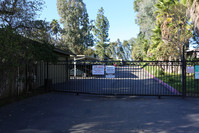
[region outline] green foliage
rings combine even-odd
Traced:
[[[118,38],[116,44],[117,42],[117,55],[119,59],[124,59],[125,57],[125,53],[121,42]]]
[[[147,59],[147,52],[149,47],[149,43],[145,38],[145,36],[141,33],[140,33],[137,38],[135,38],[132,45],[133,45],[132,48],[132,58],[135,60],[143,60]]]
[[[124,40],[122,44],[118,38],[116,42],[111,42],[106,49],[106,55],[110,58],[116,59],[117,58],[124,60],[122,61],[126,61],[130,59],[131,59],[131,45],[128,41]]]
[[[138,35],[137,39],[134,39],[134,43],[132,51],[132,55],[135,60],[141,60],[145,59],[150,60],[178,60],[181,58],[182,52],[182,45],[183,43],[188,44],[189,40],[189,39],[192,35],[192,26],[190,22],[187,21],[189,20],[186,16],[186,7],[183,5],[177,0],[163,0],[149,1],[151,2],[144,0],[135,0],[134,3],[137,13],[137,21],[140,26],[140,31],[142,35],[143,36]],[[151,33],[150,35],[145,34],[144,30],[142,29],[147,29],[146,31]],[[152,26],[147,26],[150,25],[151,25],[151,23],[156,24]],[[149,8],[150,6],[150,11],[148,10]],[[149,20],[150,17],[152,21]],[[144,27],[146,26],[147,28]]]
[[[13,29],[18,31],[21,34],[23,34],[25,30],[26,30],[32,27],[32,23],[37,15],[38,12],[41,11],[42,7],[44,3],[43,0],[1,0],[0,3],[0,25],[12,27]]]
[[[42,5],[45,3],[41,0],[11,0],[13,1],[7,0],[3,0],[1,1],[0,2],[0,22],[1,20],[0,27],[0,64],[9,69],[16,69],[16,66],[20,66],[23,68],[24,64],[36,61],[55,61],[56,57],[53,53],[53,46],[49,45],[48,43],[44,43],[31,40],[32,39],[37,40],[41,40],[43,41],[45,37],[49,38],[45,36],[45,31],[47,30],[46,23],[45,21],[35,21],[34,19],[37,15],[38,11],[42,10]]]
[[[116,52],[117,49],[116,46],[117,48],[117,43],[115,42],[110,42],[106,50],[106,55],[110,58],[116,59],[117,54],[117,50]]]
[[[93,49],[89,48],[85,51],[84,50],[84,55],[90,56],[93,55],[95,51]]]
[[[136,18],[136,22],[140,27],[140,32],[145,35],[145,40],[146,38],[149,42],[150,40],[150,38],[153,34],[152,29],[154,28],[155,24],[156,18],[154,13],[156,9],[155,4],[156,4],[158,0],[135,0],[134,3],[134,11],[137,12]]]
[[[164,53],[165,51],[170,55],[166,58],[173,57],[174,57],[175,60],[177,60],[181,59],[182,53],[182,48],[183,43],[189,43],[189,38],[193,37],[192,36],[192,26],[190,22],[188,22],[189,19],[187,18],[186,13],[186,7],[183,5],[177,0],[172,1],[166,0],[159,0],[156,6],[159,9],[156,11],[157,15],[158,25],[160,25],[161,33],[161,38],[164,42],[164,46],[162,47],[167,46],[163,50]]]
[[[25,68],[34,68],[33,63],[34,64],[40,61],[57,62],[57,56],[53,52],[54,47],[46,42],[50,42],[50,35],[48,26],[49,26],[47,22],[41,20],[35,21],[35,16],[36,18],[38,11],[42,10],[43,0],[1,0],[0,3],[0,74],[3,78],[0,81],[0,90],[2,93],[5,89],[9,89],[9,94],[16,92],[18,85],[19,81],[24,82],[25,72]],[[33,72],[29,69],[29,76]],[[45,42],[38,42],[43,41]]]
[[[122,46],[123,44],[123,48],[125,52],[124,58],[125,56],[124,60],[128,60],[131,59],[131,45],[128,41],[124,40]]]
[[[96,20],[95,21],[95,27],[93,28],[94,34],[96,38],[96,44],[97,42],[96,49],[96,54],[101,58],[99,59],[104,60],[106,53],[106,49],[108,46],[109,38],[108,40],[109,33],[108,35],[109,27],[109,22],[107,18],[107,17],[104,16],[104,10],[101,6],[101,9],[99,9]]]
[[[164,75],[164,71],[160,69],[156,69],[154,72],[155,75]]]
[[[47,43],[43,43],[31,40],[23,37],[14,31],[13,30],[13,29],[9,27],[5,27],[0,30],[0,63],[10,68],[20,66],[21,64],[21,66],[27,63],[39,61],[43,60],[44,61],[49,61],[54,62],[57,60],[57,56],[53,53],[53,48],[55,48]]]
[[[50,27],[52,32],[56,37],[56,41],[58,41],[58,33],[60,32],[61,28],[57,20],[55,19],[53,19],[50,24]]]
[[[169,77],[168,79],[168,83],[169,82],[171,83],[175,81],[175,79],[171,77]]]
[[[88,47],[93,45],[93,37],[90,31],[91,31],[91,26],[89,22],[86,6],[83,2],[82,0],[57,0],[57,6],[58,12],[61,18],[61,23],[63,23],[64,29],[63,28],[64,32],[62,34],[62,38],[64,45],[61,46],[65,49],[69,49],[68,48],[73,52],[77,54],[83,54],[84,52]]]
[[[32,22],[32,28],[27,30],[26,31],[25,33],[27,37],[33,40],[43,41],[44,42],[51,43],[52,41],[51,32],[51,28],[50,23],[45,21],[46,20],[36,20]]]
[[[134,11],[139,12],[139,8],[140,2],[144,1],[142,0],[134,0],[134,4],[133,8],[134,6]]]
[[[172,54],[172,57],[174,57],[177,55],[173,55],[177,53],[173,52],[174,49],[165,44],[162,39],[161,28],[161,24],[159,24],[155,26],[155,29],[153,29],[154,34],[153,35],[151,38],[151,40],[152,44],[150,46],[148,51],[148,55],[150,60],[169,60],[169,58]]]

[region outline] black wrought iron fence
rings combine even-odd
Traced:
[[[62,91],[80,93],[98,94],[107,95],[139,95],[162,96],[182,96],[181,64],[181,62],[174,61],[172,62],[150,61],[128,61],[124,62],[116,61],[75,61],[77,62],[72,61],[72,62],[61,62],[57,64],[58,66],[51,64],[49,66],[49,77],[52,81],[52,89],[58,91]],[[112,69],[115,73],[109,73]]]
[[[185,72],[182,74],[182,70],[183,64],[179,61],[171,61],[167,62],[163,61],[128,61],[124,62],[118,61],[72,61],[68,62],[59,62],[55,64],[42,62],[37,64],[34,67],[34,73],[29,73],[33,70],[27,72],[20,76],[23,79],[19,81],[24,83],[22,87],[28,89],[30,85],[35,88],[41,87],[45,87],[50,90],[59,91],[78,93],[96,94],[103,95],[136,95],[159,96],[192,96],[196,97],[199,96],[199,61],[186,61],[184,67]],[[1,95],[5,93],[8,86],[9,75],[4,72],[2,68],[1,70],[0,91]],[[32,77],[31,83],[29,83],[28,77]]]
[[[186,61],[186,96],[199,96],[199,72],[198,74],[199,68],[199,61]]]

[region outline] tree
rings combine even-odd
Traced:
[[[156,17],[154,14],[154,13],[156,9],[155,4],[156,4],[158,0],[134,0],[134,11],[137,13],[136,18],[136,22],[140,27],[140,32],[145,35],[145,40],[146,38],[149,42],[150,40],[150,38],[153,34],[152,28],[153,29],[155,25]]]
[[[191,18],[191,19],[193,23],[195,33],[196,31],[196,36],[199,36],[199,9],[198,11],[199,5],[199,1],[197,0],[181,0],[181,3],[185,5],[187,8],[187,17]]]
[[[125,40],[123,42],[123,48],[125,52],[125,60],[127,60],[131,59],[131,46],[129,42]]]
[[[187,21],[189,20],[186,16],[186,7],[177,0],[172,1],[166,0],[159,0],[156,6],[159,9],[156,11],[157,17],[157,25],[159,25],[161,30],[161,38],[163,41],[166,46],[167,44],[167,48],[163,50],[168,50],[167,53],[169,53],[170,57],[175,53],[176,54],[174,57],[175,60],[181,60],[182,55],[183,43],[185,45],[189,43],[189,40],[192,36],[192,26],[190,22]]]
[[[148,41],[147,41],[142,33],[139,33],[137,37],[138,38],[131,39],[132,51],[132,58],[135,60],[141,60],[148,59],[147,57],[147,53],[149,46]]]
[[[116,41],[117,45],[117,56],[119,59],[126,60],[125,56],[125,52],[122,44],[120,40],[121,39],[117,39],[117,43]]]
[[[43,3],[44,4],[43,0],[1,0],[0,3],[0,24],[3,29],[6,26],[8,26],[12,28],[13,29],[18,31],[18,33],[23,34],[25,30],[32,28],[32,23],[37,15],[38,11],[41,11],[42,7]]]
[[[46,42],[40,42],[47,38],[46,33],[46,26],[44,21],[35,21],[35,16],[36,18],[38,11],[42,10],[43,0],[1,0],[0,3],[0,74],[3,77],[0,82],[0,92],[4,92],[4,89],[9,89],[10,93],[16,91],[17,85],[18,80],[24,79],[25,72],[25,68],[33,67],[36,62],[41,61],[52,62],[57,60],[57,56],[53,52],[54,47],[45,41]],[[28,69],[30,74],[31,76],[32,70]]]
[[[61,23],[63,23],[64,29],[63,28],[64,32],[62,34],[62,38],[64,42],[64,46],[62,47],[68,48],[73,52],[77,54],[83,54],[84,52],[88,47],[93,45],[93,40],[91,32],[91,27],[89,21],[87,12],[86,7],[82,0],[57,0],[57,6],[58,12],[61,18]]]
[[[57,20],[55,19],[54,18],[50,24],[51,28],[51,29],[53,33],[56,37],[56,42],[58,39],[58,34],[60,30],[61,29],[59,24]]]
[[[93,49],[89,48],[85,51],[84,50],[84,55],[88,56],[92,56],[93,55],[95,51]]]
[[[96,54],[101,58],[99,59],[104,60],[105,55],[106,53],[106,49],[108,46],[109,38],[108,40],[109,33],[108,35],[109,27],[109,22],[107,18],[107,17],[104,16],[104,9],[101,7],[98,12],[97,17],[94,23],[95,23],[95,28],[93,29],[95,37],[96,37],[96,44],[97,42],[96,49]]]
[[[53,43],[52,40],[51,34],[51,30],[50,23],[45,21],[46,20],[36,20],[32,22],[32,27],[31,29],[26,31],[25,33],[26,37],[34,40],[45,42],[49,43]]]
[[[33,61],[38,59],[34,53],[38,53],[38,56],[41,51],[33,48],[33,44],[28,44],[31,42],[27,39],[24,39],[27,37],[32,39],[34,33],[35,25],[37,22],[41,23],[39,22],[41,21],[35,21],[35,17],[37,16],[38,11],[40,11],[44,2],[41,0],[4,0],[0,1],[0,27],[1,25],[0,35],[1,39],[0,44],[1,48],[0,53],[1,57],[0,58],[0,63],[5,64],[3,65],[9,64],[10,67],[12,67],[16,68],[16,66],[24,64],[31,60]],[[51,51],[45,43],[43,49],[44,50]],[[30,53],[31,50],[36,50],[31,52]],[[36,37],[40,36],[42,35],[36,35],[38,36]],[[27,36],[30,35],[32,36]]]
[[[116,48],[117,50],[116,46],[117,48],[117,43],[115,42],[110,42],[106,50],[106,55],[110,58],[116,59],[117,53]]]

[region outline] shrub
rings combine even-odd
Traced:
[[[164,71],[158,69],[154,71],[154,74],[157,75],[164,75]]]

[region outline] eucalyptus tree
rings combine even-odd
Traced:
[[[110,58],[116,59],[117,55],[116,49],[117,43],[115,42],[110,42],[106,50],[106,55]]]
[[[194,30],[195,31],[197,36],[199,36],[199,1],[197,0],[181,0],[179,1],[187,7],[187,15],[190,19],[191,17],[192,24],[193,22]]]
[[[84,52],[88,47],[93,45],[93,40],[91,32],[91,27],[90,25],[87,11],[86,6],[83,2],[82,0],[57,0],[57,9],[59,14],[61,18],[61,23],[63,24],[64,30],[62,34],[62,38],[64,42],[65,43],[61,46],[67,49],[68,48],[73,52],[77,54],[83,54]]]
[[[116,53],[117,51],[117,56],[119,59],[126,60],[126,55],[124,54],[126,54],[123,46],[121,41],[119,40],[121,39],[117,39],[116,44],[117,42],[117,49]]]
[[[93,29],[96,40],[96,53],[102,61],[103,60],[104,60],[106,53],[106,48],[108,47],[109,37],[108,39],[109,33],[108,35],[109,27],[109,22],[107,18],[107,17],[104,16],[104,9],[101,7],[98,11],[97,17],[94,23],[94,27]]]
[[[155,3],[156,4],[158,0],[134,0],[134,10],[137,14],[136,15],[136,21],[135,19],[136,23],[140,26],[140,32],[145,35],[145,39],[149,40],[150,42],[150,38],[153,34],[152,28],[153,29],[155,25],[156,17],[154,13],[157,8],[155,7]]]
[[[123,47],[125,52],[125,56],[126,60],[132,59],[131,58],[131,45],[128,41],[124,40],[123,43]]]

